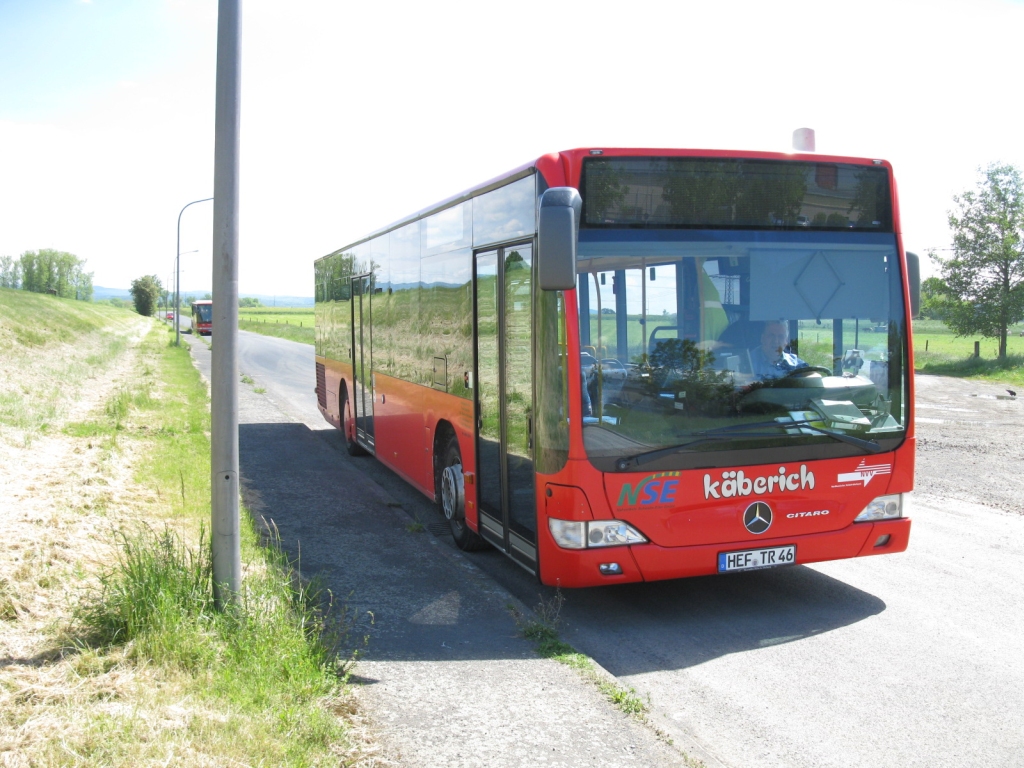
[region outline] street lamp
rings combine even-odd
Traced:
[[[178,253],[177,256],[175,272],[175,279],[174,283],[175,287],[176,298],[180,292],[180,255],[187,255],[199,252],[199,248],[191,251]],[[176,299],[176,305],[174,309],[175,317],[175,321],[177,324],[177,315],[180,310],[180,299]]]
[[[180,227],[181,217],[185,210],[190,206],[199,203],[213,200],[213,197],[193,201],[185,205],[179,213],[177,227],[176,266],[175,295],[175,345],[180,347],[180,254]]]

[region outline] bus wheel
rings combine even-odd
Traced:
[[[469,528],[465,520],[464,479],[460,452],[457,438],[452,434],[442,454],[442,459],[440,478],[440,497],[439,502],[440,510],[448,521],[456,545],[464,551],[477,551],[487,548],[488,544],[476,533]]]
[[[340,397],[340,415],[342,426],[342,432],[345,440],[347,452],[351,456],[362,456],[367,454],[366,450],[353,438],[349,437],[346,426],[346,412],[348,408],[347,390],[343,388]]]

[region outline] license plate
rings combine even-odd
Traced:
[[[719,553],[718,558],[718,572],[722,573],[762,569],[791,564],[795,563],[795,545],[787,545],[778,547]]]

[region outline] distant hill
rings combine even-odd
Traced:
[[[265,295],[242,293],[239,298],[257,298],[265,306],[292,307],[314,307],[314,299],[310,297],[280,296],[267,296]]]
[[[265,306],[294,307],[314,307],[314,299],[310,297],[280,296],[271,296],[258,294],[242,293],[239,298],[257,298]],[[93,297],[94,301],[102,301],[112,298],[131,300],[130,290],[98,286],[94,286]],[[182,297],[189,296],[200,297],[211,292],[209,288],[196,290],[187,290],[183,289],[181,293]]]
[[[94,286],[93,293],[93,301],[101,301],[111,298],[115,298],[127,300],[131,300],[130,290],[124,289],[109,288],[100,286]]]

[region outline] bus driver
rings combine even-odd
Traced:
[[[789,344],[789,329],[787,320],[767,320],[762,333],[759,346],[750,350],[751,368],[753,374],[760,379],[773,379],[783,377],[795,370],[809,366],[796,355],[786,351]]]

